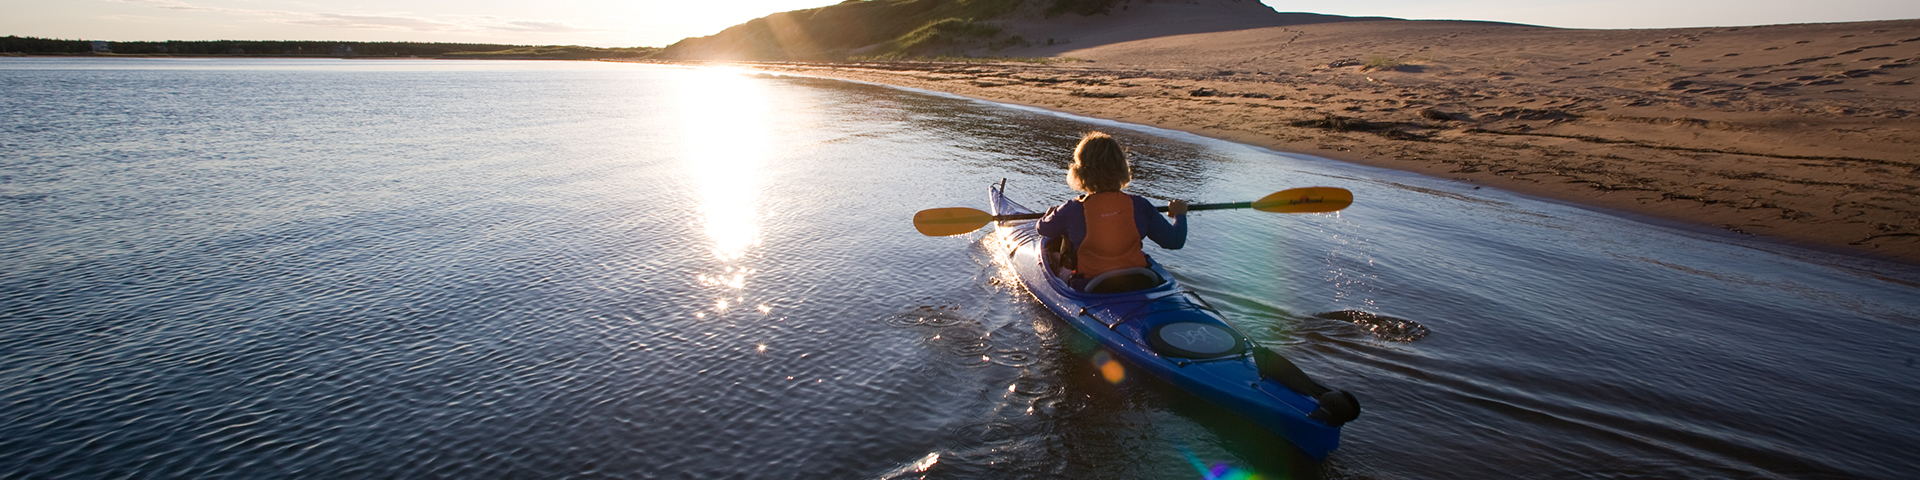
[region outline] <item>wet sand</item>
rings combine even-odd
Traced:
[[[1032,52],[1074,59],[1055,63],[746,63],[767,71],[904,86],[1183,131],[1280,150],[1408,171],[1812,247],[1920,264],[1920,87],[1913,84],[1920,75],[1920,20],[1658,30],[1575,30],[1480,22],[1375,20],[1321,23],[1160,37],[1081,47],[1038,47]]]

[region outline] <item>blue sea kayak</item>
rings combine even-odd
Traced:
[[[1338,447],[1340,426],[1358,416],[1359,406],[1351,394],[1322,387],[1278,353],[1257,344],[1226,323],[1220,313],[1192,291],[1186,290],[1161,265],[1149,258],[1149,268],[1117,272],[1092,279],[1079,291],[1051,272],[1057,271],[1048,255],[1057,240],[1039,236],[1034,220],[1000,221],[995,230],[1013,246],[1012,263],[1026,289],[1061,318],[1097,341],[1113,356],[1121,359],[1131,372],[1145,372],[1247,418],[1284,437],[1317,461]],[[1026,214],[1035,212],[1005,197],[1000,185],[989,189],[993,215]]]

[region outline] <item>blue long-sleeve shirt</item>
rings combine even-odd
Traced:
[[[1170,220],[1157,212],[1148,199],[1129,194],[1133,201],[1134,222],[1142,237],[1149,239],[1164,249],[1173,250],[1183,248],[1187,235],[1187,228],[1184,215]],[[1084,206],[1079,198],[1049,210],[1047,215],[1038,221],[1037,230],[1042,236],[1055,237],[1063,234],[1078,247],[1087,235]]]

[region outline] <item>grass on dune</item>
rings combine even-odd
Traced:
[[[708,58],[727,57],[750,60],[831,59],[903,59],[948,54],[983,47],[993,50],[1032,44],[1016,36],[1008,36],[992,21],[1004,18],[1030,4],[1051,15],[1064,13],[1081,14],[1112,6],[1115,0],[850,0],[836,5],[775,14],[738,25],[712,36],[688,39],[664,49],[663,58]]]

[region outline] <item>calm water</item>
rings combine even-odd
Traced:
[[[1916,478],[1920,434],[1920,271],[1661,227],[1472,186],[1150,130],[868,85],[654,66],[583,63],[289,60],[0,59],[0,477],[920,478],[1201,478],[1197,465],[1280,477],[1385,478],[1615,477]],[[986,185],[1007,177],[1012,196],[1036,206],[1068,199],[1061,177],[1073,140],[1094,127],[1115,132],[1136,151],[1136,193],[1201,201],[1246,201],[1283,188],[1324,184],[1354,190],[1358,203],[1337,215],[1199,212],[1187,250],[1152,252],[1256,340],[1280,345],[1321,382],[1358,393],[1365,411],[1326,464],[1302,464],[1283,441],[1153,380],[1101,381],[1082,339],[1006,279],[991,235],[921,238],[907,220],[920,208],[984,205]],[[1405,324],[1322,314],[1358,311],[1400,318]],[[1408,341],[1388,327],[1419,324],[1431,333]]]

